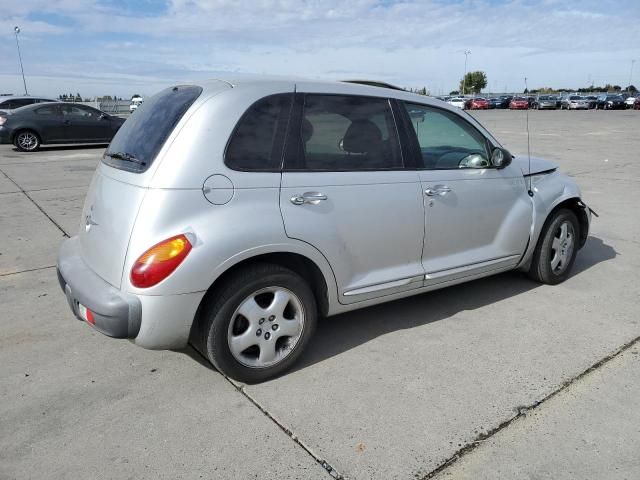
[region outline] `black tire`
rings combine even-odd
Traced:
[[[19,150],[25,152],[33,152],[39,149],[41,144],[41,140],[38,134],[32,130],[25,129],[17,132],[14,137],[14,146]]]
[[[529,272],[531,278],[542,283],[552,285],[559,284],[568,278],[575,260],[577,252],[579,248],[580,230],[578,219],[572,211],[567,209],[559,209],[550,215],[543,228],[536,247]],[[560,240],[562,225],[566,225],[572,239],[570,252],[563,250],[566,254],[566,258],[556,267],[552,267],[552,262],[561,252],[553,245]]]
[[[252,265],[235,272],[207,302],[203,310],[203,319],[204,323],[202,343],[207,357],[214,367],[227,376],[244,383],[259,383],[280,375],[291,368],[307,346],[315,331],[317,320],[317,310],[315,297],[307,282],[297,273],[278,265],[265,263]],[[262,367],[245,365],[235,357],[231,350],[230,339],[238,318],[242,321],[244,317],[240,314],[234,315],[241,304],[255,293],[273,287],[278,287],[289,291],[295,295],[303,308],[304,318],[299,336],[292,347],[286,346],[282,350],[285,356],[274,364]],[[282,338],[286,343],[288,337],[275,338],[274,332],[273,342],[279,342]],[[260,342],[268,336],[257,334]],[[268,326],[271,319],[260,319]],[[260,348],[252,346],[247,350]],[[266,327],[264,332],[268,332],[270,327]]]

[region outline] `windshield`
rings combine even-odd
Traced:
[[[202,92],[202,88],[195,86],[176,86],[164,90],[143,102],[126,121],[115,135],[103,157],[103,162],[112,167],[136,173],[144,172],[151,165],[167,138],[184,114]]]

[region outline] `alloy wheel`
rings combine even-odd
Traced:
[[[573,225],[568,221],[564,221],[557,229],[552,242],[551,247],[553,254],[551,257],[550,263],[552,271],[556,274],[560,274],[567,268],[568,264],[572,257],[575,241],[575,234]]]
[[[38,144],[38,140],[34,133],[28,132],[23,132],[18,135],[17,140],[18,146],[22,149],[27,151],[32,150],[36,148]]]
[[[235,311],[229,324],[227,339],[230,351],[234,358],[243,365],[254,368],[265,368],[279,363],[289,356],[302,336],[305,320],[305,312],[302,302],[295,293],[285,288],[273,286],[261,289],[253,293],[244,299]]]

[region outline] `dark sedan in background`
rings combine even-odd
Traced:
[[[13,144],[21,151],[35,151],[43,144],[100,143],[109,143],[125,119],[109,115],[94,108],[78,104],[59,102],[53,103],[35,104],[19,108],[10,113],[0,114],[0,143]]]
[[[610,109],[625,109],[626,107],[624,96],[618,95],[604,94],[597,97],[596,108],[605,110]]]
[[[512,98],[511,96],[501,96],[497,97],[491,98],[489,100],[489,108],[492,109],[505,109],[509,108],[509,105]]]

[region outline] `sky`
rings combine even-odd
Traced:
[[[631,77],[640,85],[640,0],[240,0],[0,0],[0,93],[24,93],[13,26],[20,26],[19,40],[29,94],[50,95],[79,92],[82,96],[113,95],[128,98],[133,94],[150,95],[171,84],[215,77],[219,72],[289,75],[335,80],[348,79],[373,79],[413,88],[425,87],[435,96],[457,89],[465,68],[465,50],[469,50],[467,71],[482,70],[488,75],[487,92],[523,91],[526,76],[529,89],[548,86],[572,88],[610,83],[627,86]]]

